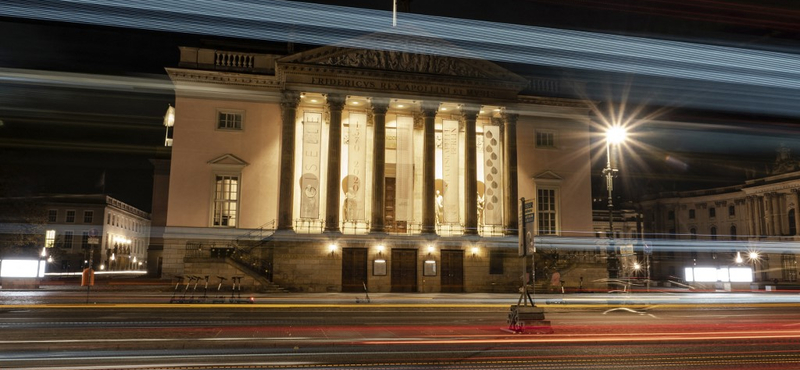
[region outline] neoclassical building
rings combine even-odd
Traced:
[[[593,237],[591,200],[589,106],[582,100],[565,96],[564,81],[522,76],[491,62],[418,53],[326,46],[286,55],[181,47],[179,67],[166,69],[176,89],[174,126],[170,126],[172,154],[169,170],[159,172],[169,177],[165,232],[153,237],[164,245],[151,248],[164,275],[243,276],[244,286],[273,284],[292,291],[346,291],[429,292],[513,291],[519,286],[523,265],[519,256],[520,197],[534,201],[536,212],[533,235],[550,246],[575,237]],[[584,267],[582,275],[604,277],[605,265],[601,263],[596,271]],[[421,50],[431,50],[426,41],[417,41]]]
[[[753,281],[762,282],[797,282],[797,253],[800,248],[800,218],[797,213],[800,202],[800,165],[791,156],[787,148],[781,148],[773,170],[766,176],[749,180],[739,185],[727,187],[683,192],[663,193],[640,203],[646,235],[653,240],[653,254],[658,263],[653,266],[655,275],[664,277],[671,276],[683,277],[685,268],[696,266],[747,266],[754,269]],[[747,257],[751,251],[757,253],[757,259],[751,260]],[[737,255],[744,258],[737,262]]]

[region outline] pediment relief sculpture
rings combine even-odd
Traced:
[[[375,69],[404,72],[433,74],[481,78],[492,77],[458,59],[450,57],[430,55],[405,53],[396,51],[374,50],[353,50],[353,52],[334,55],[322,60],[319,64],[347,67]]]

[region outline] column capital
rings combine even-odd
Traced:
[[[284,90],[282,93],[281,104],[280,102],[282,108],[295,108],[299,105],[300,99],[300,93],[296,91],[290,90]]]
[[[326,94],[326,99],[328,108],[332,111],[342,111],[346,100],[346,96],[339,94],[331,94]]]
[[[388,110],[390,99],[386,98],[372,98],[370,102],[371,104],[371,109],[373,114],[386,114]]]
[[[475,104],[465,104],[461,106],[461,113],[464,120],[472,120],[472,121],[476,120],[478,115],[480,111],[480,106]]]
[[[506,124],[511,125],[515,125],[517,122],[519,115],[520,114],[514,113],[510,113],[504,110],[501,114],[502,119],[504,120]]]
[[[435,117],[435,116],[438,111],[440,104],[440,102],[434,101],[423,101],[421,104],[421,112],[423,117]]]

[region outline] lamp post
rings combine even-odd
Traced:
[[[608,202],[607,206],[608,210],[609,226],[609,244],[607,256],[607,268],[610,280],[618,278],[618,273],[617,258],[615,249],[615,245],[613,223],[613,180],[618,171],[616,158],[612,154],[612,146],[618,145],[624,141],[627,133],[624,127],[616,125],[609,128],[606,132],[606,146],[607,162],[603,172],[606,179],[606,186],[608,194]],[[609,289],[614,284],[609,282]]]

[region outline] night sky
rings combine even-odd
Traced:
[[[148,212],[151,207],[152,168],[149,159],[169,157],[163,146],[162,116],[175,97],[169,90],[78,90],[51,85],[27,84],[7,79],[0,81],[0,171],[6,195],[23,195],[43,192],[106,193]],[[410,3],[412,13],[697,42],[785,52],[797,54],[800,37],[800,9],[793,0],[782,1],[558,0],[497,0],[491,1],[415,0]],[[653,149],[639,155],[647,165],[628,163],[628,197],[638,197],[630,188],[649,191],[715,186],[740,181],[749,170],[765,171],[781,143],[793,148],[795,156],[800,153],[797,131],[800,123],[800,108],[795,116],[769,116],[754,113],[688,110],[678,106],[669,108],[660,118],[704,123],[677,127],[653,125],[643,128],[639,135]],[[245,43],[249,40],[227,40],[206,36],[0,18],[0,66],[4,71],[57,72],[126,77],[169,82],[163,67],[177,66],[179,46],[197,46],[223,43]],[[316,0],[311,2],[390,10],[392,1],[361,0],[341,1]],[[583,71],[574,75],[602,81],[624,76],[598,75]]]

